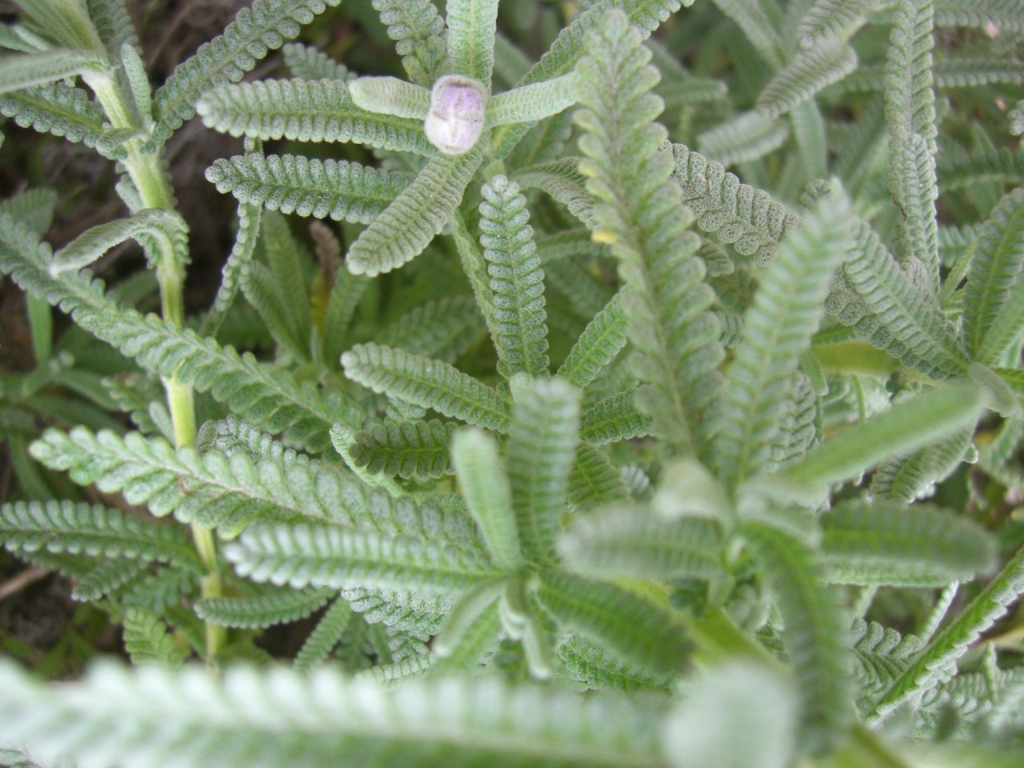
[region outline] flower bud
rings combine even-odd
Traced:
[[[442,152],[449,155],[460,155],[472,150],[483,130],[488,93],[482,83],[472,78],[460,75],[445,75],[437,80],[432,90],[430,109],[423,125],[427,139]]]

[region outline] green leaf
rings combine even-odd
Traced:
[[[412,181],[412,175],[401,171],[385,171],[342,160],[320,160],[299,155],[262,155],[252,153],[227,159],[218,159],[206,170],[206,178],[217,186],[219,192],[232,194],[243,204],[259,206],[286,214],[295,212],[300,216],[368,224],[396,198]]]
[[[981,393],[977,387],[966,385],[950,385],[935,388],[866,421],[845,428],[840,433],[810,451],[805,457],[781,472],[782,478],[800,483],[834,483],[854,478],[889,457],[904,454],[976,423],[981,411]]]
[[[253,597],[231,598],[208,598],[197,601],[195,605],[196,614],[204,621],[222,626],[250,629],[266,627],[293,622],[305,618],[325,605],[336,593],[330,589],[300,590],[284,589],[269,592]]]
[[[152,109],[152,92],[144,64],[134,43],[125,41],[116,53],[122,64],[136,108],[145,126],[153,126]]]
[[[844,644],[845,627],[841,614],[822,584],[820,573],[814,562],[812,554],[803,543],[768,525],[748,521],[743,527],[743,534],[753,549],[758,567],[776,598],[785,623],[783,637],[795,674],[801,702],[801,741],[811,752],[821,752],[836,744],[843,736],[853,714]]]
[[[487,105],[485,128],[515,123],[531,123],[559,113],[576,103],[576,74],[570,73],[550,80],[523,86],[494,96]]]
[[[479,340],[486,330],[481,311],[470,296],[447,296],[438,300],[428,302],[417,307],[386,327],[377,338],[377,344],[403,350],[411,354],[420,355],[447,363],[453,363]]]
[[[381,473],[390,477],[413,478],[438,478],[453,471],[449,462],[448,445],[457,427],[454,423],[433,419],[428,421],[415,421],[371,423],[355,435],[355,441],[350,450],[355,464],[373,474]]]
[[[131,504],[146,503],[155,516],[163,516],[173,512],[181,522],[196,523],[208,528],[219,527],[230,536],[255,520],[293,521],[300,520],[330,521],[358,527],[365,524],[371,507],[387,496],[366,486],[341,469],[309,461],[307,457],[283,451],[279,443],[258,443],[266,452],[208,450],[201,455],[191,446],[174,450],[164,439],[131,433],[122,438],[107,430],[94,435],[81,426],[67,434],[50,429],[32,447],[32,455],[49,468],[69,471],[73,480],[82,485],[95,485],[107,492],[121,492]],[[387,503],[378,511],[383,514],[392,507]]]
[[[448,27],[447,48],[453,71],[476,79],[486,84],[491,82],[494,59],[494,44],[499,0],[449,0],[446,5],[446,22]]]
[[[830,40],[808,50],[797,53],[788,64],[765,88],[758,97],[757,106],[759,111],[773,117],[786,113],[802,102],[812,98],[825,87],[840,80],[855,70],[859,62],[856,53],[850,45]]]
[[[614,505],[608,509],[579,518],[559,539],[558,550],[566,566],[583,575],[598,578],[621,576],[656,579],[700,578],[707,579],[725,576],[722,561],[723,537],[716,522],[694,517],[668,522],[648,509],[637,505]]]
[[[195,107],[206,126],[234,136],[246,136],[266,141],[283,138],[301,141],[324,142],[354,142],[382,149],[410,151],[430,156],[434,151],[423,133],[422,120],[378,114],[359,108],[352,99],[347,83],[336,80],[307,81],[294,79],[290,80],[268,80],[222,86],[205,92]]]
[[[101,108],[90,100],[89,94],[83,89],[70,86],[63,82],[55,82],[0,95],[0,111],[4,116],[14,118],[15,123],[22,127],[31,127],[38,131],[64,137],[70,142],[82,142],[91,147],[96,147],[103,139],[105,116]]]
[[[540,692],[535,686],[514,687],[499,680],[463,678],[413,681],[389,694],[373,680],[350,681],[338,670],[322,669],[312,676],[278,668],[260,671],[247,667],[226,669],[221,677],[197,668],[174,673],[156,668],[133,672],[111,662],[95,666],[84,680],[51,689],[11,662],[0,665],[0,686],[6,694],[0,705],[0,738],[21,742],[46,761],[73,755],[98,768],[124,764],[129,757],[138,768],[165,766],[184,738],[195,748],[185,765],[253,766],[255,755],[263,766],[288,764],[385,766],[399,764],[413,768],[438,768],[459,763],[496,766],[529,764],[541,768],[654,768],[665,765],[658,746],[660,702],[632,702],[599,694],[583,697],[563,691]],[[425,709],[422,703],[443,697],[453,705],[444,709]]]
[[[876,348],[884,350],[907,366],[915,368],[934,378],[944,378],[964,371],[969,361],[968,357],[950,325],[941,312],[929,288],[919,283],[927,277],[915,280],[914,268],[922,263],[911,259],[902,267],[889,253],[876,233],[865,222],[857,221],[853,229],[854,246],[836,276],[849,287],[850,292],[844,293],[833,288],[827,304],[828,310],[846,325],[852,325],[858,335],[869,339]]]
[[[312,46],[305,45],[301,43],[288,43],[281,48],[283,60],[294,78],[310,81],[326,79],[345,81],[351,80],[353,76],[344,65]]]
[[[431,159],[423,170],[373,222],[358,238],[348,251],[347,266],[351,272],[371,277],[394,270],[419,255],[448,222],[460,203],[466,186],[483,160],[480,150],[474,149],[466,154],[457,156],[439,155]]]
[[[876,501],[872,504],[861,501],[850,501],[836,506],[821,519],[824,533],[821,557],[829,582],[905,586],[943,586],[953,581],[968,581],[991,572],[997,564],[995,541],[986,531],[969,519],[930,505],[917,504],[908,508],[899,503]]]
[[[581,166],[589,191],[601,201],[593,210],[598,241],[611,243],[625,287],[624,310],[630,321],[629,338],[638,351],[639,377],[652,385],[644,406],[654,418],[655,433],[685,451],[696,451],[708,422],[704,412],[717,397],[722,378],[716,367],[724,356],[716,318],[709,311],[715,294],[703,281],[704,263],[694,256],[701,241],[687,229],[692,219],[680,204],[680,190],[670,179],[673,159],[662,146],[666,129],[653,122],[661,110],[662,101],[648,91],[658,82],[658,72],[648,64],[650,56],[624,13],[610,12],[600,27],[587,34],[587,56],[578,62],[580,101],[584,109],[577,111],[575,121],[585,131],[578,144],[587,158]]]
[[[1002,30],[1013,31],[1024,31],[1024,10],[1021,6],[1019,0],[935,0],[935,26],[946,27],[958,26],[984,28],[991,25]]]
[[[1024,548],[1010,559],[997,576],[973,599],[956,619],[948,623],[876,699],[868,718],[869,723],[878,722],[903,702],[953,677],[957,671],[956,662],[980,636],[1005,614],[1008,608],[1024,591]]]
[[[895,201],[906,217],[906,237],[912,253],[924,263],[934,289],[939,285],[939,271],[936,203],[938,192],[935,162],[937,128],[935,115],[931,51],[933,47],[934,10],[932,0],[901,0],[893,16],[894,24],[886,67],[886,119],[889,127],[890,185]]]
[[[342,364],[349,378],[375,391],[427,408],[433,408],[444,415],[501,432],[506,432],[509,427],[509,408],[498,392],[449,365],[423,357],[371,343],[354,346],[342,355]]]
[[[324,663],[333,649],[340,641],[353,622],[353,611],[345,600],[337,598],[327,610],[301,648],[295,659],[295,668],[299,671],[307,671]]]
[[[45,188],[27,189],[14,196],[0,202],[0,214],[6,214],[39,237],[43,237],[52,225],[57,198],[57,193],[51,189]]]
[[[719,477],[734,484],[757,472],[769,459],[787,401],[791,375],[797,371],[801,355],[808,350],[824,315],[823,303],[835,264],[849,247],[847,205],[823,199],[815,212],[807,216],[782,245],[780,257],[765,273],[752,305],[745,314],[741,339],[735,350],[728,388],[722,407],[716,442]]]
[[[509,480],[502,463],[497,442],[482,430],[475,428],[468,428],[455,433],[451,447],[452,459],[461,492],[471,515],[479,527],[495,563],[506,570],[513,571],[522,566],[523,560]]]
[[[134,664],[154,664],[173,669],[180,667],[184,661],[184,655],[176,648],[173,636],[168,633],[167,628],[158,616],[142,608],[132,607],[127,610],[124,617],[124,645]]]
[[[419,120],[424,120],[429,112],[431,101],[430,90],[393,77],[361,77],[348,82],[349,95],[356,106],[369,112]]]
[[[841,37],[846,29],[856,26],[871,11],[877,6],[877,0],[816,0],[803,16],[798,27],[797,36],[803,49],[807,50],[815,47],[821,43],[823,38],[827,40]]]
[[[267,212],[262,218],[262,245],[269,271],[268,276],[273,280],[273,294],[280,299],[282,313],[286,319],[289,332],[302,346],[307,347],[310,330],[309,290],[306,284],[299,247],[284,216],[275,212]],[[258,263],[254,262],[248,268],[255,268]]]
[[[154,108],[157,124],[151,141],[154,146],[161,144],[187,120],[195,114],[197,100],[213,88],[238,81],[272,50],[280,48],[286,40],[296,38],[302,24],[307,24],[329,7],[336,7],[341,0],[254,0],[252,8],[242,8],[221,35],[200,46],[195,55],[181,63],[154,96]]]
[[[777,71],[783,67],[782,52],[786,49],[776,27],[757,0],[713,0],[720,10],[739,26],[747,40],[770,70]]]
[[[600,645],[624,661],[665,676],[680,674],[690,651],[690,645],[685,636],[683,625],[668,611],[638,595],[611,584],[591,581],[559,571],[544,571],[536,594],[542,604],[558,622]]]
[[[431,0],[373,0],[372,7],[380,13],[381,22],[388,26],[388,36],[395,41],[397,51],[403,58],[403,64],[412,81],[424,87],[430,87],[445,59],[446,48],[445,21]]]
[[[585,188],[586,179],[579,171],[579,160],[575,158],[566,158],[528,167],[515,173],[511,178],[523,189],[540,189],[567,207],[570,213],[591,229],[596,227],[592,214],[593,200]]]
[[[525,374],[516,374],[511,383],[515,403],[509,439],[504,446],[505,466],[511,486],[513,507],[523,554],[529,562],[548,563],[553,559],[556,534],[565,510],[568,484],[578,442],[580,393],[561,379],[534,379]]]
[[[144,563],[156,560],[174,564],[201,573],[205,569],[184,531],[178,528],[160,525],[127,515],[118,510],[84,503],[50,501],[45,503],[32,501],[0,505],[0,540],[9,551],[30,553],[41,550],[136,560]]]
[[[105,75],[110,66],[109,58],[103,53],[93,50],[72,50],[60,48],[38,53],[9,55],[0,59],[0,93],[7,93],[85,74]]]
[[[602,506],[627,498],[630,494],[623,475],[599,449],[587,444],[580,444],[577,448],[576,460],[570,473],[567,493],[569,505],[575,509]]]
[[[583,389],[593,381],[598,375],[618,354],[627,342],[627,318],[623,309],[622,294],[617,294],[593,318],[570,351],[557,374],[578,388]]]
[[[551,80],[572,71],[580,57],[584,55],[584,42],[587,32],[599,26],[610,9],[620,9],[628,18],[630,23],[642,40],[648,38],[653,31],[683,5],[690,4],[681,0],[597,0],[560,32],[548,50],[520,82],[520,86]],[[500,148],[496,153],[496,157],[503,157],[514,148],[531,127],[526,123],[518,123],[498,130],[492,141],[493,146]]]
[[[144,245],[154,244],[158,250],[147,250],[151,257],[157,254],[171,254],[180,263],[188,263],[188,247],[187,240],[188,226],[176,212],[163,208],[147,208],[126,219],[121,219],[92,227],[54,255],[49,267],[50,274],[56,276],[67,271],[77,270],[90,264],[104,255],[107,251],[129,239],[134,238]],[[159,264],[168,269],[171,264]]]
[[[92,602],[98,601],[119,590],[138,576],[145,568],[145,563],[126,559],[110,559],[98,565],[80,578],[72,591],[72,598],[77,601]]]
[[[795,746],[799,704],[790,682],[763,665],[734,660],[706,671],[697,680],[685,699],[674,706],[665,723],[666,750],[673,768],[784,768],[790,765]]]
[[[487,267],[497,333],[494,343],[500,357],[497,368],[500,374],[508,379],[521,371],[536,376],[546,374],[549,365],[543,274],[537,254],[525,196],[520,194],[518,185],[499,174],[483,187],[480,208],[480,241]]]
[[[638,391],[635,387],[599,401],[581,415],[580,439],[593,445],[599,445],[649,435],[651,422],[650,418],[638,412],[636,405]]]
[[[142,367],[166,377],[175,376],[181,383],[190,383],[200,392],[210,390],[215,400],[227,403],[233,411],[244,417],[248,415],[273,432],[286,431],[288,438],[317,452],[328,446],[330,425],[350,419],[337,400],[328,401],[310,385],[300,386],[288,372],[260,364],[252,355],[239,356],[232,347],[223,348],[210,338],[200,339],[195,333],[170,326],[154,315],[144,317],[133,310],[119,308],[103,292],[103,285],[86,273],[70,273],[54,278],[49,275],[50,249],[22,226],[16,225],[6,215],[0,215],[0,271],[10,274],[23,289],[74,314],[77,325],[137,360]]]
[[[477,622],[490,608],[496,604],[506,589],[506,583],[502,581],[486,582],[471,590],[459,600],[448,615],[441,630],[433,640],[432,649],[442,659],[450,658],[457,653],[464,637],[472,630]]]
[[[203,320],[199,336],[215,335],[232,304],[240,286],[240,274],[245,265],[251,262],[261,227],[261,207],[241,202],[238,208],[238,229],[232,249],[223,267],[221,283],[211,309]]]
[[[756,111],[751,111],[740,115],[697,136],[699,150],[712,161],[727,166],[759,159],[781,147],[789,136],[789,128],[787,123]]]
[[[999,353],[1015,339],[1006,337],[1009,329],[1001,330],[996,338],[990,339],[990,332],[1003,313],[1015,312],[1011,300],[1024,264],[1024,189],[1017,188],[1003,197],[981,229],[981,233],[971,246],[972,257],[968,269],[963,302],[964,310],[963,319],[965,343],[970,354],[981,362],[991,364],[998,362]]]
[[[445,535],[450,524],[431,507],[426,513],[407,504],[403,510],[411,512],[411,519],[400,523],[395,530],[374,531],[324,525],[251,526],[223,550],[238,574],[260,583],[268,581],[276,585],[288,584],[293,588],[326,586],[336,589],[363,588],[393,590],[410,590],[418,593],[446,595],[463,591],[483,581],[500,575],[480,545],[468,531],[460,531],[458,537]]]
[[[870,487],[870,495],[876,499],[887,499],[907,504],[929,489],[932,484],[941,482],[959,467],[970,446],[975,428],[971,425],[942,440],[934,442],[907,455],[891,459],[881,464],[873,475]]]
[[[741,183],[737,176],[727,172],[722,164],[712,161],[680,144],[672,144],[672,150],[675,162],[674,179],[683,189],[682,200],[696,217],[696,225],[703,231],[715,234],[722,242],[732,244],[741,255],[752,256],[756,264],[765,265],[774,258],[777,245],[799,221],[798,217],[788,212],[783,205],[772,200],[768,193]]]

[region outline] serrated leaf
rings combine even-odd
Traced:
[[[800,483],[832,483],[854,478],[889,457],[906,453],[958,430],[972,426],[980,415],[981,401],[979,389],[972,386],[949,385],[935,388],[866,421],[846,428],[839,434],[811,450],[805,457],[783,471],[779,477]]]
[[[800,220],[763,191],[741,183],[738,177],[726,171],[722,164],[708,159],[680,144],[672,144],[672,150],[675,161],[673,177],[683,189],[683,201],[695,215],[697,226],[703,231],[716,234],[723,243],[732,243],[740,254],[751,256],[758,265],[768,264],[774,257],[777,245]]]
[[[651,424],[651,418],[639,412],[636,407],[637,389],[632,388],[623,392],[603,399],[584,412],[581,417],[580,439],[593,445],[599,445],[648,435]]]
[[[149,562],[155,560],[172,563],[202,573],[203,565],[184,532],[178,529],[127,516],[119,510],[83,503],[48,501],[50,502],[18,502],[0,506],[0,537],[8,551],[29,553],[42,549],[52,552],[82,553]]]
[[[442,229],[461,201],[465,188],[483,160],[480,150],[474,149],[466,154],[458,156],[441,155],[434,157],[420,173],[354,242],[347,254],[347,266],[351,272],[371,277],[394,270],[419,255]]]
[[[352,100],[359,108],[373,113],[393,115],[397,117],[425,120],[430,109],[431,101],[430,90],[393,77],[361,77],[348,82],[348,90]]]
[[[205,92],[195,107],[206,126],[234,136],[246,136],[266,141],[283,138],[302,141],[325,142],[356,142],[381,149],[410,151],[431,156],[435,152],[424,136],[422,120],[373,113],[356,106],[345,82],[334,80],[309,81],[293,79],[289,80],[269,80],[221,86]]]
[[[613,465],[606,455],[596,448],[588,444],[580,444],[577,448],[576,457],[569,479],[567,492],[569,505],[576,509],[582,509],[606,505],[627,498],[630,494],[623,472]]]
[[[449,365],[424,357],[371,343],[354,346],[341,357],[346,376],[375,391],[427,408],[433,408],[444,415],[501,432],[506,432],[509,427],[509,408],[498,392]]]
[[[231,598],[208,598],[197,601],[194,607],[197,615],[206,622],[221,626],[251,629],[288,623],[307,617],[327,603],[337,593],[330,589],[297,590],[285,589],[266,593],[253,597]]]
[[[867,722],[877,722],[906,700],[927,691],[957,674],[956,661],[981,634],[995,623],[1024,590],[1024,548],[1010,559],[996,577],[972,600],[958,617],[947,624],[917,656],[906,666],[874,701]]]
[[[591,581],[559,571],[546,571],[541,574],[541,582],[537,592],[538,599],[557,621],[607,649],[622,660],[663,675],[678,674],[691,649],[681,623],[668,612],[636,594],[611,584]]]
[[[143,316],[133,310],[120,308],[103,293],[103,284],[87,273],[69,273],[53,279],[48,273],[51,249],[25,228],[0,215],[0,271],[11,274],[16,282],[29,292],[74,313],[78,326],[137,360],[142,367],[186,384],[190,383],[199,391],[212,390],[213,399],[226,403],[239,415],[251,418],[275,432],[285,431],[298,444],[320,451],[329,444],[328,431],[331,425],[348,420],[339,400],[328,401],[310,385],[300,386],[290,373],[258,363],[251,354],[240,355],[231,347],[222,347],[212,339],[200,339],[194,332],[173,327],[154,315]]]
[[[368,224],[412,182],[412,175],[399,171],[384,171],[347,161],[323,160],[296,155],[270,155],[265,157],[252,153],[247,155],[217,160],[206,170],[206,178],[216,185],[218,192],[233,194],[241,203],[258,206],[286,214],[296,213],[300,216]]]
[[[156,668],[133,672],[111,662],[95,666],[85,680],[50,689],[10,662],[0,666],[0,684],[6,695],[0,703],[0,738],[22,741],[45,761],[72,754],[97,766],[120,765],[131,755],[139,768],[164,766],[179,738],[188,738],[195,748],[188,765],[218,763],[225,768],[253,765],[254,755],[269,766],[297,760],[313,765],[343,765],[358,753],[361,765],[380,766],[398,763],[415,768],[438,768],[455,763],[499,765],[530,762],[538,768],[583,768],[594,765],[595,755],[610,768],[661,765],[658,729],[660,702],[629,703],[617,697],[594,694],[586,698],[564,691],[544,692],[533,686],[514,686],[495,679],[412,680],[388,694],[375,680],[351,680],[338,670],[322,669],[312,676],[283,669],[229,668],[219,678],[198,667],[174,673]],[[422,701],[449,700],[453,707],[423,711]],[[68,730],[67,723],[74,721],[82,727]]]
[[[1024,265],[1024,189],[1015,189],[1003,197],[983,226],[978,237],[971,246],[972,254],[964,289],[963,318],[965,343],[970,354],[981,362],[991,364],[999,359],[998,352],[1014,341],[1001,331],[996,338],[990,339],[989,334],[1002,312],[1014,313],[1015,309],[1010,301]]]
[[[337,599],[329,608],[306,640],[295,659],[295,668],[300,671],[306,671],[318,666],[325,662],[333,649],[341,640],[347,629],[352,623],[353,611],[345,600]]]
[[[843,618],[823,585],[811,552],[801,542],[770,526],[759,523],[746,523],[742,531],[754,550],[758,567],[775,595],[785,622],[783,636],[795,674],[801,702],[801,740],[811,752],[822,752],[842,738],[853,711],[846,668]]]
[[[104,75],[111,65],[105,54],[94,50],[57,49],[37,53],[8,55],[0,59],[0,93],[6,94],[10,92],[42,85],[58,80],[69,79],[86,72]]]
[[[327,79],[346,81],[350,80],[353,76],[344,65],[312,46],[305,45],[301,43],[291,43],[283,46],[281,50],[283,58],[293,77],[309,81]]]
[[[238,81],[272,50],[281,47],[286,40],[298,36],[300,25],[308,23],[327,8],[337,6],[340,0],[255,0],[251,8],[243,8],[220,36],[200,46],[196,54],[181,63],[154,96],[154,111],[157,122],[152,141],[154,145],[162,143],[187,120],[195,114],[196,102],[212,88]]]
[[[372,5],[380,14],[381,22],[388,26],[388,35],[396,44],[396,49],[403,58],[403,64],[412,81],[424,87],[431,87],[437,70],[444,64],[446,49],[445,20],[431,0],[373,0]]]
[[[260,583],[268,581],[276,585],[328,587],[335,589],[361,588],[395,590],[412,590],[418,593],[446,595],[463,591],[482,581],[500,575],[479,544],[468,538],[462,541],[442,537],[442,531],[428,520],[427,525],[411,526],[408,532],[381,532],[333,526],[251,526],[223,551],[237,573]]]
[[[578,519],[559,539],[558,549],[567,567],[586,576],[601,578],[620,576],[657,579],[697,578],[706,579],[724,576],[721,551],[723,540],[717,523],[707,519],[691,517],[669,522],[655,515],[652,510],[637,505],[625,506],[617,505]]]
[[[446,21],[448,28],[447,49],[455,72],[472,77],[486,84],[491,82],[494,59],[493,51],[498,8],[498,0],[451,0],[446,5]]]
[[[575,455],[579,428],[579,392],[561,379],[535,379],[520,373],[511,382],[515,403],[509,438],[504,447],[505,466],[511,486],[513,507],[523,554],[532,563],[549,563],[553,560],[555,539],[565,508],[568,482]]]
[[[789,136],[789,126],[784,122],[756,111],[752,111],[740,115],[714,128],[699,135],[697,140],[699,151],[713,161],[728,166],[761,158],[779,148]]]
[[[852,47],[844,43],[830,41],[806,51],[798,52],[788,64],[765,88],[758,97],[757,104],[758,110],[770,116],[776,117],[791,110],[800,103],[812,98],[825,87],[840,80],[852,72],[858,66],[858,58]],[[706,152],[704,145],[700,148],[711,157],[715,154]]]
[[[764,275],[751,307],[746,311],[741,339],[735,350],[728,389],[723,403],[716,446],[720,476],[735,484],[758,470],[769,458],[788,393],[791,375],[797,370],[801,355],[808,350],[824,314],[823,302],[834,266],[849,244],[845,205],[821,201],[816,212],[806,217],[783,244],[780,256]]]
[[[480,208],[480,241],[487,266],[496,335],[493,340],[500,357],[497,371],[506,378],[522,372],[537,376],[547,372],[549,364],[544,288],[544,273],[537,255],[525,197],[519,191],[519,186],[500,174],[483,187]]]
[[[447,363],[453,363],[485,333],[485,324],[479,308],[470,296],[449,296],[420,305],[383,329],[377,339],[379,345],[392,347],[413,354],[420,355]]]
[[[908,508],[898,503],[877,501],[871,504],[859,500],[838,505],[822,517],[823,537],[821,558],[828,580],[839,583],[878,584],[901,586],[943,586],[953,581],[968,581],[991,572],[997,562],[994,542],[984,529],[966,518],[930,505],[914,505]]]
[[[557,374],[582,390],[594,380],[604,367],[608,365],[618,354],[627,342],[627,319],[622,307],[622,300],[619,293],[593,318],[570,351]]]
[[[532,123],[559,113],[576,103],[576,76],[574,72],[550,80],[523,86],[494,96],[488,103],[485,122],[485,128],[514,123]]]
[[[355,443],[350,447],[351,455],[357,466],[373,474],[381,473],[390,477],[413,478],[438,478],[453,472],[449,459],[448,447],[457,424],[432,419],[428,421],[414,421],[371,423],[355,435]]]
[[[170,258],[184,264],[188,259],[188,249],[187,240],[188,226],[177,212],[162,208],[147,208],[126,219],[121,219],[92,227],[55,254],[49,268],[51,275],[57,276],[63,272],[76,270],[89,265],[115,246],[131,238],[137,239],[144,245],[154,244],[160,249],[150,253],[151,258],[158,255],[165,259]],[[161,263],[166,269],[171,265]]]
[[[470,513],[480,529],[495,563],[510,571],[518,569],[523,562],[510,484],[501,459],[497,442],[480,429],[470,428],[457,432],[451,442],[452,461],[462,493]]]
[[[173,637],[169,634],[166,627],[155,614],[138,607],[131,607],[124,615],[124,645],[134,664],[142,664],[153,663],[173,669],[180,667],[184,660],[184,655],[176,648]]]

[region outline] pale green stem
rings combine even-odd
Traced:
[[[130,140],[126,147],[128,156],[122,161],[146,208],[162,208],[174,210],[174,195],[161,168],[158,154],[143,154],[137,140]],[[164,321],[176,327],[183,327],[185,319],[183,290],[186,270],[166,244],[165,250],[160,254],[157,271]],[[163,380],[173,426],[176,448],[193,445],[197,432],[192,387],[172,376]],[[114,129],[136,128],[136,122],[128,101],[112,75],[88,78]],[[201,595],[205,599],[222,597],[223,593],[217,558],[216,544],[211,529],[191,524],[194,543],[208,573],[201,580]],[[207,622],[205,628],[206,663],[212,663],[226,643],[226,628]]]

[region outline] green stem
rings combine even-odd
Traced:
[[[123,163],[139,194],[145,208],[175,209],[175,196],[160,165],[159,155],[142,153],[139,140],[130,140],[127,145],[127,155]],[[184,326],[184,267],[167,244],[159,255],[157,273],[161,296],[163,317],[166,322],[179,328]],[[193,445],[197,432],[192,387],[172,376],[163,380],[173,426],[176,448]],[[115,129],[136,128],[137,122],[129,100],[122,92],[114,76],[90,77],[89,82]],[[216,544],[211,530],[194,524],[191,528],[195,545],[207,570],[207,575],[201,579],[201,594],[204,599],[222,597],[223,591],[217,559]],[[226,643],[226,628],[206,622],[205,652],[207,663],[212,664]]]

